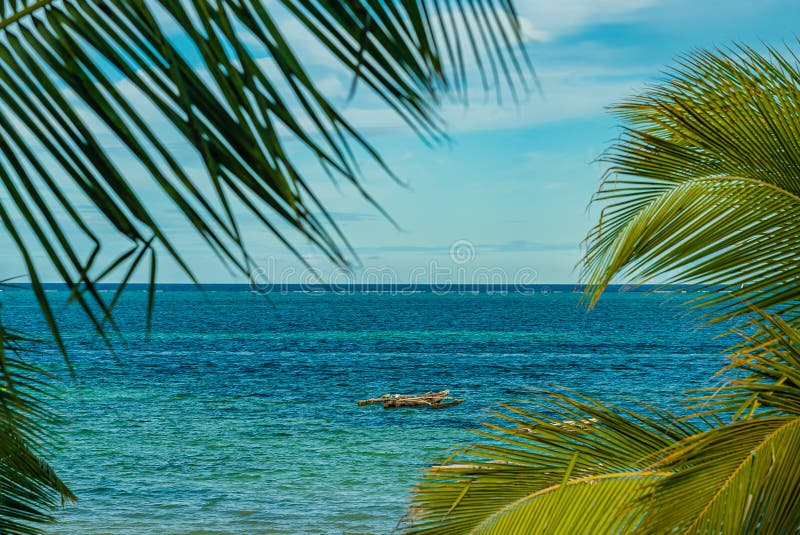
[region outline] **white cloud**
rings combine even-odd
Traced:
[[[548,78],[543,81],[546,93],[531,95],[528,100],[517,106],[510,102],[501,105],[476,98],[466,107],[460,104],[445,104],[441,110],[448,132],[485,131],[522,128],[568,120],[596,117],[605,114],[607,106],[634,92],[641,83],[642,77],[622,78],[600,78],[576,76],[565,76],[561,78]],[[390,108],[361,106],[355,100],[343,113],[357,128],[365,130],[397,130],[408,129],[401,119]]]
[[[520,17],[523,31],[529,39],[537,41],[551,41],[561,36],[574,33],[591,25],[628,21],[640,11],[656,4],[656,0],[608,0],[601,2],[594,0],[517,0],[516,5]]]
[[[516,0],[524,35],[531,41],[538,41],[539,45],[533,45],[534,59],[544,94],[535,94],[520,106],[513,106],[506,92],[504,106],[497,106],[493,99],[484,99],[485,93],[479,85],[480,77],[474,64],[467,66],[470,80],[470,105],[466,108],[460,104],[445,104],[440,111],[447,124],[447,132],[523,128],[535,125],[602,115],[606,106],[631,93],[653,69],[632,67],[618,63],[615,49],[599,43],[584,43],[567,46],[561,43],[550,43],[560,37],[575,33],[593,25],[614,22],[628,22],[641,15],[641,11],[654,5],[659,0],[610,0],[606,2],[583,0]],[[297,54],[309,68],[310,74],[325,96],[341,106],[343,114],[358,128],[366,130],[407,130],[405,123],[379,98],[363,84],[359,84],[355,97],[346,101],[351,76],[302,24],[286,13],[282,13],[280,27]]]

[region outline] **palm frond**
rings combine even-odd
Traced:
[[[714,416],[729,423],[715,426],[693,436],[679,441],[662,452],[662,458],[651,468],[669,473],[669,477],[661,478],[652,485],[652,494],[646,504],[647,514],[643,525],[646,530],[665,532],[670,530],[683,533],[748,532],[795,532],[800,524],[799,505],[800,472],[795,465],[800,442],[800,331],[778,317],[756,310],[756,316],[743,334],[745,339],[729,354],[730,364],[718,374],[729,378],[722,388],[696,391],[690,402],[695,402],[698,414]]]
[[[322,92],[282,28],[289,19],[319,42],[339,65],[425,137],[439,138],[443,129],[435,107],[444,95],[465,96],[468,50],[481,60],[480,73],[495,65],[508,87],[524,89],[530,74],[513,7],[508,0],[481,2],[400,1],[296,2],[265,3],[259,0],[200,0],[195,2],[111,0],[26,1],[0,3],[0,182],[5,200],[0,207],[0,221],[22,258],[46,318],[59,342],[56,319],[41,287],[41,262],[35,261],[37,251],[73,291],[73,298],[99,330],[111,319],[111,307],[95,292],[95,283],[113,276],[126,283],[146,258],[153,272],[156,252],[164,252],[193,280],[193,272],[175,241],[166,233],[163,211],[154,211],[142,197],[145,187],[161,193],[188,226],[229,269],[246,274],[253,266],[238,222],[245,214],[295,253],[298,241],[309,242],[333,262],[343,265],[352,257],[346,240],[315,194],[315,182],[298,162],[312,157],[326,174],[349,183],[372,202],[361,184],[360,164],[368,160],[392,174],[366,138],[341,114],[336,103]],[[130,244],[122,250],[105,252],[109,228]],[[88,203],[96,217],[90,218],[77,205]],[[503,93],[499,80],[492,90]],[[116,146],[113,159],[106,147]]]
[[[791,48],[782,54],[772,48],[765,56],[746,46],[731,50],[703,51],[684,58],[662,83],[613,108],[626,125],[621,139],[602,157],[610,166],[595,200],[603,206],[600,221],[587,237],[582,276],[590,286],[590,302],[594,303],[608,283],[618,276],[645,282],[661,275],[669,282],[693,284],[705,288],[721,286],[721,292],[710,292],[699,301],[715,308],[716,317],[729,317],[748,313],[747,302],[765,310],[778,305],[785,311],[797,306],[800,257],[795,231],[800,197],[800,159],[798,118],[800,114],[800,70]]]
[[[52,453],[55,446],[54,429],[58,421],[52,404],[57,400],[54,376],[26,360],[39,342],[22,333],[0,326],[0,532],[14,535],[39,533],[41,525],[53,521],[52,510],[67,500],[76,500],[74,496],[42,457]]]
[[[648,469],[656,462],[658,452],[701,431],[704,422],[681,421],[674,415],[645,405],[639,412],[599,402],[588,397],[552,392],[535,392],[535,397],[517,404],[496,415],[500,423],[489,422],[477,433],[491,441],[458,449],[451,456],[428,469],[413,492],[412,503],[405,520],[405,530],[410,533],[427,533],[514,532],[505,530],[530,522],[540,527],[547,525],[566,529],[579,524],[581,517],[594,518],[598,526],[623,528],[637,523],[641,519],[634,510],[603,509],[608,516],[595,518],[598,501],[611,500],[609,504],[627,504],[633,507],[653,479],[660,476]]]
[[[671,475],[654,483],[645,523],[645,531],[651,525],[654,532],[711,533],[727,532],[744,533],[761,532],[772,533],[795,532],[800,524],[800,497],[796,491],[800,486],[800,472],[796,460],[800,445],[800,417],[750,418],[715,428],[677,444],[657,466]]]
[[[640,526],[645,515],[644,509],[635,507],[636,503],[648,496],[650,484],[665,475],[651,472],[636,472],[632,473],[604,474],[575,479],[569,479],[562,483],[533,493],[490,516],[469,533],[478,534],[537,533],[632,533]]]
[[[736,420],[753,416],[800,417],[800,332],[796,326],[775,315],[754,308],[754,316],[745,327],[740,330],[743,340],[731,349],[728,356],[730,363],[716,374],[726,379],[722,387],[693,390],[687,401],[696,412]]]

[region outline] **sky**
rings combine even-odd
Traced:
[[[578,282],[581,241],[598,216],[588,205],[598,186],[603,169],[595,160],[619,133],[619,126],[608,112],[608,106],[640,91],[680,55],[699,48],[724,46],[736,41],[757,46],[762,42],[774,44],[793,40],[800,18],[800,4],[791,1],[617,0],[517,0],[525,34],[525,45],[535,66],[541,89],[517,105],[507,100],[502,106],[473,88],[468,106],[449,104],[442,109],[450,141],[428,146],[375,99],[363,94],[347,99],[351,79],[290,19],[281,27],[319,85],[378,149],[403,184],[398,184],[369,164],[364,167],[364,186],[396,223],[390,222],[352,188],[334,184],[321,174],[307,177],[354,247],[359,259],[351,272],[336,271],[310,245],[298,244],[306,260],[320,271],[312,274],[272,236],[256,225],[244,226],[251,253],[260,267],[255,279],[292,283],[310,281],[319,275],[332,282],[437,282],[517,282],[549,284]],[[224,270],[201,243],[177,222],[165,224],[202,283],[247,282],[247,277]],[[20,261],[13,254],[0,255],[0,273],[12,276],[25,271]],[[168,261],[159,268],[160,282],[185,282],[186,277]],[[154,210],[169,210],[159,193],[144,188],[142,195]],[[0,237],[0,245],[7,251],[7,238]],[[45,269],[44,278],[56,279]]]
[[[542,89],[517,108],[511,102],[502,107],[474,92],[468,108],[456,106],[445,109],[451,143],[427,148],[388,113],[374,110],[366,131],[407,187],[401,187],[381,176],[367,177],[368,190],[399,224],[399,230],[347,189],[326,191],[324,197],[358,252],[363,270],[356,270],[356,281],[406,281],[426,272],[433,281],[437,268],[446,276],[471,282],[486,280],[517,282],[516,276],[534,276],[535,283],[577,283],[581,241],[597,219],[597,210],[586,209],[603,173],[596,159],[619,133],[617,122],[608,114],[607,106],[636,93],[648,82],[653,82],[675,58],[694,49],[727,45],[735,40],[754,45],[791,40],[798,29],[800,6],[796,2],[759,1],[614,0],[602,2],[587,0],[520,0],[516,2],[526,30],[527,43]],[[254,251],[266,272],[281,281],[293,282],[302,269],[276,249],[265,245],[264,251]],[[350,117],[367,115],[351,102]],[[310,254],[311,263],[324,266],[320,259]]]

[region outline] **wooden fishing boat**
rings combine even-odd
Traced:
[[[450,390],[445,390],[438,392],[429,392],[419,395],[404,395],[387,393],[379,397],[362,400],[357,401],[358,406],[362,406],[382,403],[384,409],[392,408],[415,407],[444,408],[451,407],[463,403],[465,399],[457,399],[449,396]]]

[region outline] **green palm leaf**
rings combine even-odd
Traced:
[[[588,235],[582,275],[591,287],[591,303],[595,302],[605,286],[618,276],[643,282],[664,275],[669,282],[689,283],[702,287],[722,286],[727,293],[710,293],[699,301],[715,307],[718,318],[747,313],[746,301],[764,309],[779,305],[785,310],[796,307],[800,254],[794,232],[800,199],[800,159],[798,119],[800,115],[800,73],[795,64],[772,49],[766,56],[744,46],[731,51],[700,52],[683,59],[664,82],[613,108],[626,124],[622,138],[602,158],[611,165],[595,200],[604,206],[599,223]],[[790,48],[786,56],[794,59]]]
[[[654,498],[649,504],[645,525],[657,531],[666,531],[665,527],[686,533],[751,532],[779,533],[796,531],[800,523],[800,497],[796,494],[800,485],[800,473],[795,464],[800,448],[800,379],[799,354],[800,331],[779,318],[757,310],[758,316],[744,334],[745,340],[730,354],[730,365],[723,370],[728,379],[722,388],[702,391],[692,399],[701,413],[732,421],[680,441],[663,452],[663,457],[653,468],[671,473],[670,477],[660,479],[653,487]]]
[[[644,516],[644,511],[633,508],[633,504],[648,494],[648,485],[661,475],[656,473],[638,472],[634,473],[605,474],[576,479],[535,492],[488,518],[471,532],[477,534],[536,533],[560,534],[565,533],[631,533],[640,525]]]
[[[755,414],[762,416],[800,416],[800,330],[782,319],[754,309],[756,315],[740,333],[744,340],[731,350],[730,363],[717,374],[726,377],[726,385],[722,387],[695,390],[689,399],[689,403],[694,403],[694,409],[705,413],[730,417],[734,420]]]
[[[52,429],[58,422],[52,405],[57,399],[53,376],[26,360],[37,342],[23,334],[0,326],[0,368],[2,375],[0,386],[0,532],[11,534],[31,534],[39,532],[39,524],[53,521],[52,512],[56,506],[75,497],[42,458],[52,452],[55,442]]]
[[[758,532],[773,533],[795,532],[800,524],[800,497],[796,494],[800,484],[800,470],[795,462],[800,448],[800,420],[796,417],[770,417],[749,419],[717,428],[677,444],[659,465],[662,470],[673,474],[654,484],[654,496],[649,506],[645,525],[659,532],[677,531],[683,533],[717,533],[721,532],[750,533]]]
[[[672,414],[647,406],[640,412],[602,403],[587,397],[549,392],[536,392],[536,398],[513,406],[496,415],[503,423],[485,423],[487,430],[476,431],[491,441],[458,449],[453,455],[429,468],[413,492],[412,506],[406,516],[405,528],[408,533],[497,533],[550,531],[554,533],[567,532],[589,517],[599,532],[616,530],[635,525],[640,519],[639,513],[633,509],[654,478],[662,476],[650,470],[659,452],[676,442],[700,432],[704,422],[680,421]],[[608,507],[598,509],[596,504],[608,501]]]
[[[95,283],[114,275],[126,282],[147,258],[153,271],[157,251],[164,252],[193,279],[192,270],[164,228],[164,217],[141,200],[144,186],[160,192],[189,226],[230,269],[246,274],[253,267],[238,222],[245,213],[294,252],[297,239],[309,242],[335,263],[346,265],[349,257],[347,242],[314,193],[315,186],[296,161],[311,156],[330,177],[350,183],[372,203],[361,185],[360,163],[371,160],[389,172],[378,153],[318,88],[281,28],[281,20],[292,19],[330,53],[332,59],[424,136],[438,138],[443,134],[435,106],[442,96],[465,94],[467,50],[484,66],[505,74],[506,87],[528,87],[527,57],[518,43],[519,32],[511,2],[378,2],[366,1],[303,3],[285,1],[271,6],[259,1],[71,1],[3,2],[0,7],[0,155],[0,182],[9,200],[0,205],[0,221],[21,255],[45,315],[58,340],[55,318],[45,297],[33,251],[40,250],[61,279],[75,290],[74,298],[100,330],[103,320],[111,320],[111,308],[94,290]],[[99,254],[110,233],[110,228],[131,245],[106,257]],[[77,204],[89,202],[102,223],[89,222]],[[112,159],[105,148],[111,143],[120,156]],[[190,173],[185,167],[189,161],[203,171]],[[89,254],[75,243],[90,243]]]

